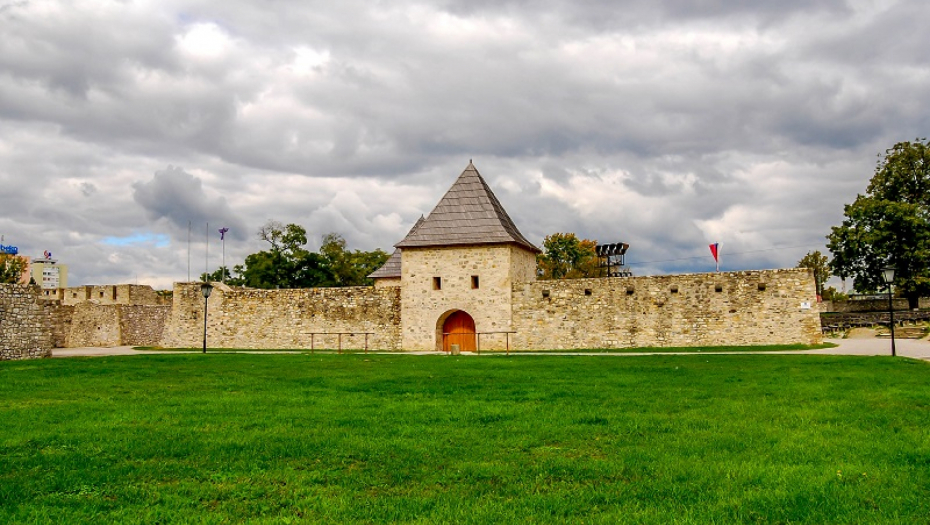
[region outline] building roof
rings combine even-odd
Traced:
[[[401,249],[396,249],[382,266],[368,276],[368,278],[374,279],[383,278],[396,278],[401,277]]]
[[[382,278],[401,278],[401,251],[398,247],[385,263],[378,269],[367,277],[369,278],[375,279]],[[422,215],[408,233],[408,236],[417,230],[417,228],[426,220]]]
[[[541,251],[522,235],[487,184],[471,162],[423,222],[418,224],[403,240],[395,245],[398,248],[514,243],[535,252]]]

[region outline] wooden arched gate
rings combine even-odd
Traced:
[[[442,328],[443,340],[443,350],[449,352],[453,344],[459,345],[460,351],[470,351],[472,352],[476,350],[476,329],[474,319],[466,312],[459,310],[451,314],[445,321]]]

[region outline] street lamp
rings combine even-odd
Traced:
[[[895,342],[893,305],[892,290],[892,284],[894,280],[895,272],[895,267],[887,267],[882,270],[883,274],[883,278],[888,287],[889,310],[890,316],[891,351],[891,356],[896,356]]]
[[[209,282],[205,282],[201,284],[201,292],[205,300],[204,305],[204,321],[203,344],[203,353],[206,353],[207,341],[207,323],[208,303],[208,299],[211,294],[213,290],[213,286]]]

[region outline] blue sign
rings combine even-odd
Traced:
[[[17,255],[18,253],[18,247],[0,244],[0,253],[3,253],[13,255]]]

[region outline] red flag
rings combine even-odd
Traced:
[[[716,265],[716,271],[720,272],[719,271],[719,243],[713,243],[709,245],[709,247],[711,252],[714,258]]]

